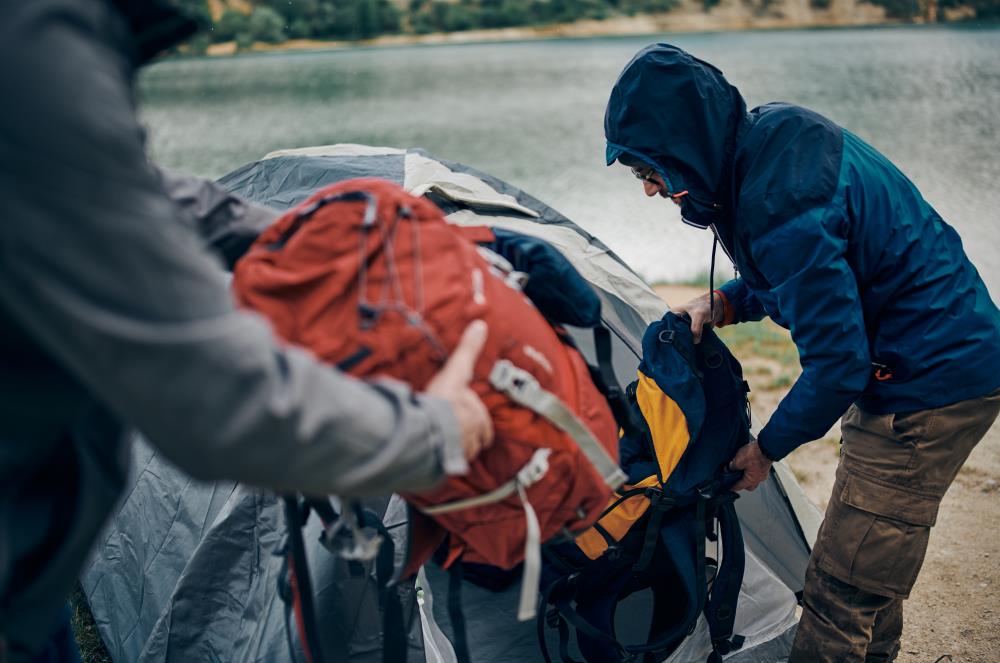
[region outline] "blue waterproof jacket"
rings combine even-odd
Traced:
[[[1000,387],[1000,314],[956,234],[894,165],[865,142],[815,112],[790,104],[772,103],[747,111],[743,98],[718,69],[673,46],[657,43],[636,54],[615,83],[606,112],[607,163],[646,164],[657,170],[672,192],[689,191],[682,199],[682,217],[697,225],[712,227],[742,276],[721,286],[736,323],[768,316],[789,330],[801,356],[802,374],[759,435],[759,443],[767,457],[781,458],[803,443],[821,437],[852,403],[877,414],[908,412],[937,407],[986,394]]]

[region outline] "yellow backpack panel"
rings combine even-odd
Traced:
[[[636,401],[648,426],[661,476],[665,482],[676,467],[688,446],[690,439],[686,418],[677,403],[661,390],[653,379],[639,371],[636,387]],[[590,528],[576,538],[576,544],[591,560],[601,556],[609,545],[607,537],[619,542],[650,507],[649,499],[641,492],[624,499],[615,495],[609,502],[609,510]],[[619,489],[620,494],[645,487],[662,487],[657,475],[651,475],[636,483],[623,486]]]

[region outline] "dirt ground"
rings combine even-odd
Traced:
[[[932,663],[945,654],[955,663],[1000,663],[1000,476],[1000,424],[995,424],[967,461],[941,505],[937,525],[933,528],[925,564],[904,612],[905,621],[900,663]],[[727,341],[744,364],[751,385],[754,416],[761,422],[766,421],[786,392],[799,369],[788,334],[768,322],[738,327],[764,327],[761,334],[727,336]],[[839,449],[839,426],[822,439],[799,448],[788,457],[788,463],[811,500],[824,510],[832,487]],[[681,286],[659,286],[656,292],[674,306],[706,291],[702,288]],[[785,351],[773,352],[784,338]]]

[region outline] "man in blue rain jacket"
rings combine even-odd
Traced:
[[[804,443],[822,437],[842,414],[843,451],[832,496],[807,571],[803,614],[789,661],[882,661],[896,658],[902,627],[902,604],[916,580],[941,499],[969,454],[1000,411],[1000,314],[957,236],[898,169],[871,146],[817,113],[790,104],[772,103],[747,111],[743,98],[716,68],[672,46],[658,43],[639,52],[616,80],[606,112],[607,163],[629,165],[649,195],[664,196],[679,205],[685,222],[712,230],[742,276],[679,308],[690,314],[696,338],[706,324],[720,325],[771,318],[790,330],[799,353],[803,372],[753,444],[744,447],[730,463],[745,474],[737,489],[753,489],[768,476],[771,464]]]

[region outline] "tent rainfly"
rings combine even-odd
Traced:
[[[301,651],[291,654],[285,607],[277,593],[283,526],[281,503],[275,495],[234,483],[199,483],[179,472],[136,435],[126,494],[81,580],[103,640],[115,661],[301,661]],[[397,183],[415,195],[425,195],[443,209],[452,224],[497,226],[542,238],[560,250],[592,285],[603,301],[602,323],[613,333],[616,375],[623,386],[634,379],[643,331],[666,308],[646,284],[600,241],[551,208],[509,184],[463,165],[438,159],[421,151],[344,144],[274,152],[223,177],[219,183],[240,196],[281,210],[297,205],[319,187],[353,177],[380,177]],[[743,648],[725,657],[731,663],[780,661],[787,657],[796,620],[796,597],[821,517],[782,462],[775,464],[771,480],[736,501],[745,536],[747,562],[734,630],[746,638]],[[323,639],[354,661],[381,661],[381,623],[373,569],[336,558],[319,544],[319,525],[314,517],[304,531]],[[534,624],[516,621],[517,582],[499,593],[464,582],[462,598],[472,659],[489,663],[542,661]],[[409,631],[409,662],[450,663],[455,660],[449,642],[451,627],[442,597],[447,593],[447,573],[429,564],[415,581],[400,585]],[[616,617],[619,640],[644,643],[650,601],[641,591],[620,604]],[[703,662],[712,649],[704,619],[668,660],[672,663]],[[382,516],[395,539],[405,537],[405,508],[397,496],[365,503]],[[593,359],[590,333],[573,334],[583,353]],[[555,630],[548,629],[550,652],[558,651]],[[405,541],[397,540],[396,550],[405,550]]]

